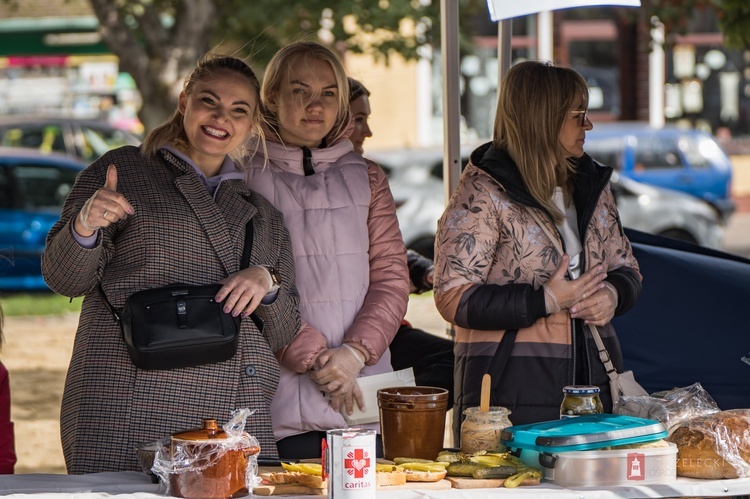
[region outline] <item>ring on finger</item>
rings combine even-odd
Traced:
[[[106,210],[103,211],[102,218],[106,219],[108,214],[108,210],[104,209]]]
[[[583,299],[586,299],[587,297],[586,293],[583,293]]]

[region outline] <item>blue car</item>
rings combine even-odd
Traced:
[[[644,123],[626,122],[612,123],[596,123],[591,131],[587,133],[585,147],[586,152],[598,161],[616,169],[624,176],[642,183],[684,192],[703,199],[716,209],[722,220],[726,221],[736,208],[732,196],[732,172],[730,159],[711,135],[695,130],[668,126],[660,129],[655,129]]]
[[[41,255],[45,246],[45,239],[53,224],[59,219],[62,206],[79,172],[88,165],[68,156],[53,154],[42,154],[35,150],[22,148],[0,148],[0,290],[48,290],[41,273]]]

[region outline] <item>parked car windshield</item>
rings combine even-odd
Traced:
[[[59,214],[66,198],[75,181],[78,171],[67,168],[61,168],[49,165],[38,166],[31,164],[20,164],[11,169],[16,181],[17,195],[22,202],[24,210]]]
[[[91,163],[109,150],[126,145],[136,145],[140,143],[140,138],[127,130],[121,129],[111,125],[104,121],[51,118],[28,119],[20,118],[16,122],[12,116],[0,121],[0,146],[30,148],[46,154],[55,152],[74,156],[87,163]]]
[[[710,138],[701,136],[697,138],[693,137],[687,137],[687,146],[685,153],[692,165],[698,165],[702,167],[710,167],[711,163],[717,163],[721,161],[725,158],[725,154],[716,141]]]
[[[684,168],[677,143],[669,138],[657,136],[642,136],[637,138],[638,144],[635,150],[635,163],[634,170],[638,171],[654,169]]]
[[[603,138],[599,140],[591,142],[587,140],[585,148],[587,153],[598,162],[602,164],[619,170],[622,166],[620,159],[619,151],[622,149],[622,138],[612,137],[610,138]]]
[[[81,133],[82,140],[79,146],[82,158],[87,161],[93,161],[109,150],[133,143],[131,135],[125,131],[114,128],[109,129],[97,128],[81,125]]]

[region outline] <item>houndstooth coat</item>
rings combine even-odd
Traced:
[[[278,383],[279,367],[273,353],[292,340],[300,326],[291,247],[282,215],[260,195],[249,190],[242,180],[223,180],[212,198],[191,166],[163,149],[155,158],[144,158],[137,147],[128,146],[110,152],[81,172],[63,207],[61,218],[49,233],[41,267],[48,285],[56,292],[69,297],[85,296],[62,401],[61,434],[67,469],[70,474],[140,469],[133,449],[136,444],[159,439],[177,431],[198,427],[202,418],[213,418],[224,424],[236,408],[247,408],[258,411],[248,419],[247,431],[258,438],[264,456],[275,457],[277,453],[273,437],[269,407]],[[243,319],[238,353],[228,361],[181,369],[158,371],[139,370],[131,363],[119,327],[98,293],[99,282],[114,308],[122,308],[127,297],[136,291],[175,283],[196,284],[214,283],[239,270],[247,221],[252,218],[254,230],[250,265],[269,264],[279,269],[283,286],[273,304],[260,305],[256,313],[266,323],[262,334],[250,319]],[[134,207],[135,214],[99,231],[98,241],[93,249],[84,249],[73,239],[70,224],[88,198],[105,183],[107,167],[112,163],[118,168],[118,189]]]

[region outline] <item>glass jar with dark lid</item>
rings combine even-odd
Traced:
[[[591,414],[600,414],[604,411],[599,394],[600,390],[598,386],[580,385],[570,385],[563,388],[563,400],[560,407],[560,417],[561,419]]]

